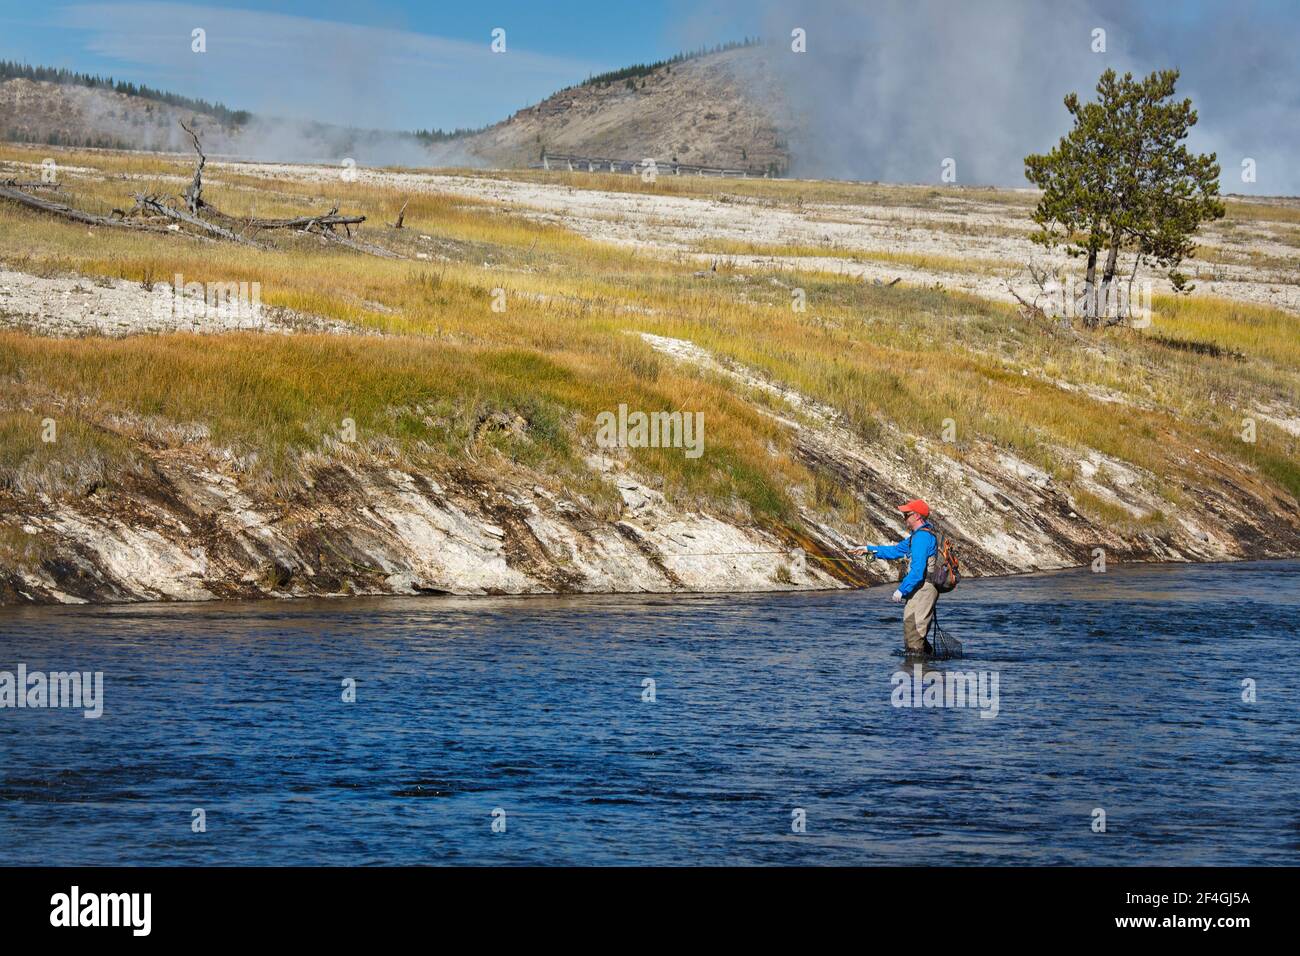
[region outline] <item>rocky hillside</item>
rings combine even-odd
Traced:
[[[651,156],[659,161],[747,170],[754,174],[786,171],[790,160],[786,137],[792,124],[770,73],[763,65],[763,48],[749,45],[662,64],[646,72],[634,69],[566,89],[478,133],[427,146],[410,134],[352,129],[316,123],[272,121],[266,117],[253,117],[243,126],[213,114],[107,88],[18,77],[0,80],[0,141],[156,151],[189,151],[189,144],[177,120],[193,121],[209,154],[231,154],[255,160],[316,161],[350,154],[366,165],[453,165],[523,167],[538,161],[543,152],[637,161]]]
[[[9,198],[0,203],[0,604],[432,592],[740,591],[838,587],[896,579],[899,567],[849,558],[847,545],[900,538],[899,501],[928,499],[975,576],[1111,562],[1255,559],[1300,554],[1300,347],[1294,204],[1230,202],[1227,222],[1204,232],[1194,294],[1178,299],[1156,288],[1151,326],[1097,331],[1045,321],[999,297],[1031,253],[1024,194],[765,179],[590,177],[361,170],[341,208],[365,217],[350,245],[276,228],[248,248],[171,230],[88,227]],[[105,214],[143,183],[180,193],[193,179],[189,158],[0,146],[0,178],[30,179],[47,150],[59,158],[61,202]],[[341,203],[337,168],[212,161],[205,170],[205,201],[230,217],[300,218]],[[700,414],[700,442],[611,440],[599,422],[621,411]],[[261,312],[222,312],[217,291],[257,283]],[[184,305],[167,288],[175,274],[185,278]]]
[[[585,463],[617,496],[613,515],[553,476],[516,463],[480,461],[492,432],[516,430],[523,439],[534,426],[522,418],[497,414],[480,421],[475,442],[459,461],[419,468],[331,440],[302,463],[302,484],[288,493],[261,486],[199,424],[167,425],[130,416],[86,417],[97,432],[131,448],[135,465],[110,479],[86,469],[70,492],[55,498],[21,482],[0,483],[0,504],[14,520],[0,523],[0,605],[371,594],[774,591],[861,586],[897,578],[898,568],[850,557],[846,549],[860,540],[891,541],[906,535],[895,505],[918,493],[943,505],[941,524],[962,549],[965,573],[978,576],[1070,567],[1090,562],[1100,548],[1113,562],[1257,559],[1300,553],[1295,500],[1225,457],[1204,455],[1201,483],[1180,485],[1187,504],[1164,527],[1118,529],[1080,512],[1079,491],[1143,516],[1170,505],[1151,489],[1157,476],[1095,451],[1078,460],[1073,491],[1036,466],[987,442],[975,443],[961,462],[947,458],[929,441],[881,420],[878,439],[864,441],[836,410],[679,339],[642,334],[652,349],[679,365],[732,383],[791,434],[793,453],[860,513],[859,529],[828,523],[810,501],[793,521],[767,529],[730,516],[684,508],[653,487],[658,477],[641,473],[622,456],[592,453]],[[130,294],[128,283],[86,290],[110,311],[109,290]]]
[[[747,169],[760,174],[768,170],[784,171],[790,163],[784,131],[790,127],[769,73],[762,67],[762,47],[742,47],[660,66],[647,75],[600,83],[589,83],[566,89],[478,134],[456,143],[468,156],[494,166],[523,166],[539,160],[543,152],[628,160],[647,158],[698,165]]]
[[[137,149],[156,151],[189,150],[189,145],[177,121],[193,122],[210,152],[232,152],[239,141],[239,128],[224,124],[212,115],[112,90],[18,78],[0,80],[0,137],[12,142]]]

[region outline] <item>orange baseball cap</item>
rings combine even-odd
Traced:
[[[915,513],[923,517],[928,517],[930,513],[929,507],[926,502],[920,499],[914,499],[897,508],[904,513]]]

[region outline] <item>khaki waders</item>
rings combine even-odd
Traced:
[[[933,584],[927,581],[919,587],[907,601],[904,608],[903,624],[905,648],[910,653],[932,653],[932,649],[926,637],[934,616],[934,609],[939,593]]]
[[[927,578],[907,601],[904,607],[903,625],[905,649],[909,653],[933,653],[932,647],[926,638],[934,615],[934,610],[939,594],[937,589]],[[934,570],[935,556],[927,561],[927,577]]]

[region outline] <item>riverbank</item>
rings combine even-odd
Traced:
[[[151,446],[137,445],[134,466],[106,480],[91,476],[75,496],[33,495],[21,504],[22,523],[9,530],[8,548],[22,559],[0,571],[0,604],[103,602],[433,593],[489,594],[777,591],[852,587],[897,579],[897,565],[853,559],[845,549],[860,541],[806,511],[798,524],[755,526],[731,517],[681,509],[615,459],[593,456],[589,466],[618,501],[612,509],[520,464],[449,463],[423,471],[366,456],[344,445],[304,463],[298,488],[270,488],[241,473],[239,464],[204,447],[199,436],[172,436]],[[1286,524],[1265,521],[1232,495],[1203,496],[1204,513],[1153,531],[1116,532],[1080,514],[1071,494],[1047,478],[1026,481],[1026,466],[994,452],[937,475],[919,463],[907,468],[827,424],[801,426],[795,445],[801,458],[837,468],[847,488],[865,488],[861,501],[878,544],[905,536],[893,505],[918,488],[943,506],[938,521],[960,546],[966,575],[980,577],[1088,565],[1287,557],[1300,553],[1300,534]],[[1140,502],[1140,484],[1127,500]]]
[[[1156,295],[1151,327],[1090,331],[1046,323],[1009,305],[990,285],[1026,251],[1028,197],[1019,193],[783,181],[642,182],[634,177],[360,170],[355,181],[329,179],[322,168],[210,164],[204,195],[232,216],[298,216],[333,201],[368,218],[354,237],[396,258],[375,257],[306,236],[260,237],[261,249],[203,242],[186,236],[85,227],[5,204],[0,221],[0,603],[112,602],[362,594],[749,591],[840,588],[892,579],[895,568],[847,560],[847,546],[902,538],[898,502],[928,499],[976,577],[1107,562],[1236,560],[1300,554],[1300,319],[1289,304],[1297,209],[1287,202],[1231,203],[1230,220],[1207,235],[1208,284],[1186,299]],[[135,182],[164,193],[190,181],[184,158],[53,150],[66,200],[104,215]],[[0,168],[26,176],[39,165],[34,149],[0,146]],[[666,429],[651,436],[624,427],[640,415]],[[207,298],[235,291],[234,310]],[[612,441],[600,423],[617,420],[622,430]],[[743,223],[762,226],[745,245]]]

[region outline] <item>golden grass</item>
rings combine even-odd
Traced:
[[[0,523],[0,566],[13,569],[35,570],[52,555],[48,536],[38,533],[29,533],[23,530],[20,525]]]
[[[858,262],[883,262],[930,271],[988,275],[1008,274],[1016,271],[1004,261],[904,251],[848,249],[830,246],[760,243],[740,240],[710,239],[696,244],[695,249],[704,254],[737,255],[768,257],[811,258],[830,258]]]
[[[774,517],[789,513],[793,492],[853,521],[853,505],[793,459],[787,433],[738,394],[735,385],[656,355],[632,333],[647,332],[689,340],[835,407],[865,439],[884,440],[883,422],[937,440],[946,418],[958,423],[957,457],[984,439],[1060,474],[1068,474],[1072,452],[1094,448],[1173,480],[1202,481],[1189,461],[1192,447],[1215,449],[1300,494],[1293,437],[1266,426],[1248,449],[1235,438],[1235,410],[1296,395],[1300,350],[1294,315],[1202,297],[1157,297],[1157,325],[1146,333],[1046,334],[1008,307],[932,289],[880,288],[830,274],[801,275],[810,305],[804,314],[791,310],[789,290],[727,268],[696,279],[697,263],[646,257],[459,197],[350,183],[341,205],[371,217],[361,232],[428,261],[377,260],[298,238],[269,251],[81,227],[0,205],[0,261],[33,273],[73,272],[139,281],[260,281],[263,302],[382,330],[383,338],[170,335],[114,341],[56,341],[0,334],[0,400],[24,435],[55,404],[81,397],[86,422],[113,411],[209,426],[213,443],[234,449],[278,481],[305,452],[325,447],[348,417],[373,450],[414,457],[457,457],[481,449],[581,483],[598,413],[624,403],[643,410],[704,410],[707,452],[701,460],[654,448],[634,452],[635,463],[680,501]],[[660,177],[658,190],[724,196],[728,189],[771,201],[948,202],[947,192],[921,188]],[[325,185],[234,174],[213,170],[209,199],[233,215],[289,215],[337,200]],[[60,159],[125,176],[189,175],[188,160],[78,151]],[[885,251],[851,255],[938,271],[992,269],[998,264]],[[118,203],[139,184],[84,176],[69,181],[94,204]],[[529,421],[527,439],[478,435],[477,424],[494,410],[513,410]],[[708,248],[759,255],[835,255],[836,249],[734,243]],[[1052,378],[1110,390],[1133,401],[1117,405],[1056,386]],[[518,173],[509,177],[599,185],[600,175]],[[1173,347],[1157,338],[1217,344],[1219,357]],[[0,474],[19,475],[37,450],[24,446]],[[409,197],[406,230],[385,227]],[[0,147],[0,160],[32,155],[24,148]],[[640,190],[638,178],[610,175],[622,189]],[[505,312],[492,310],[493,289],[505,289]],[[981,191],[964,190],[952,195],[994,202]]]
[[[1205,295],[1188,296],[1158,295],[1153,298],[1154,319],[1151,331],[1184,342],[1210,344],[1226,351],[1240,351],[1253,358],[1268,361],[1288,370],[1300,369],[1300,317],[1277,309]]]
[[[1300,200],[1290,199],[1283,202],[1274,201],[1270,202],[1237,198],[1233,198],[1225,201],[1226,217],[1227,221],[1249,222],[1264,222],[1290,224],[1300,224]]]
[[[632,455],[682,500],[731,504],[741,500],[757,511],[779,513],[787,503],[768,461],[767,444],[783,440],[778,428],[716,385],[626,357],[612,366],[597,364],[580,352],[450,345],[422,337],[279,336],[245,333],[208,337],[183,333],[106,341],[94,338],[50,341],[15,333],[0,333],[0,381],[36,383],[47,396],[78,395],[84,406],[73,419],[56,400],[34,401],[29,412],[10,412],[0,424],[0,434],[13,461],[0,460],[0,478],[38,471],[42,474],[88,458],[85,421],[122,411],[144,423],[153,420],[205,424],[216,447],[232,449],[259,477],[278,482],[290,480],[302,452],[326,450],[342,435],[346,418],[355,423],[358,443],[378,453],[391,452],[416,461],[463,455],[485,440],[479,426],[496,410],[521,415],[529,423],[524,437],[498,431],[487,435],[488,445],[514,460],[560,476],[586,473],[581,458],[590,448],[596,414],[607,407],[610,391],[636,409],[707,408],[708,455],[696,462],[676,451],[636,450]],[[40,423],[49,416],[63,430],[56,444],[37,445]],[[798,478],[797,467],[783,477]]]

